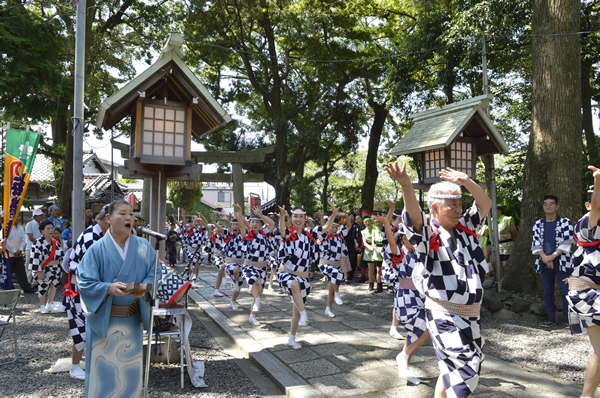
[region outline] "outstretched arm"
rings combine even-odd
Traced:
[[[233,204],[232,207],[234,207],[237,211],[237,217],[240,230],[240,235],[241,233],[242,238],[246,237],[247,229],[243,215],[243,211],[240,205],[236,204]]]
[[[329,218],[327,222],[323,227],[323,231],[327,231],[330,229],[334,222],[336,216],[337,216],[339,209],[339,207],[335,207],[332,203],[328,201],[329,205],[332,209],[333,213],[332,214]]]
[[[286,211],[285,207],[281,206],[278,206],[280,210],[280,211],[279,215],[278,213],[280,234],[283,240],[284,239],[286,238],[286,224],[285,220],[288,215],[287,211]]]
[[[390,200],[386,200],[385,203],[388,204],[389,208],[388,210],[387,217],[386,217],[389,223],[391,223],[393,219],[393,216],[395,208],[395,204],[394,202]]]
[[[472,194],[482,216],[487,215],[491,208],[492,204],[491,200],[480,186],[475,182],[465,173],[452,169],[448,167],[446,170],[440,170],[440,177],[444,180],[462,185]]]
[[[275,222],[269,217],[265,216],[262,212],[261,208],[257,205],[253,210],[254,214],[262,219],[264,223],[268,226],[269,233],[272,233],[275,228]]]
[[[217,229],[218,233],[222,235],[224,231],[222,227],[216,222],[216,218],[214,213],[211,213],[210,218],[211,216],[211,220],[216,229]]]
[[[589,169],[593,171],[594,184],[594,191],[592,195],[591,202],[591,208],[589,218],[589,227],[593,229],[596,225],[600,216],[600,194],[599,190],[600,184],[600,169],[593,166],[588,166],[588,170]]]
[[[397,162],[393,164],[391,163],[385,168],[391,177],[401,185],[403,193],[405,208],[409,216],[410,220],[415,232],[420,233],[422,232],[423,223],[421,210],[417,200],[415,192],[411,182],[410,177],[406,171],[406,163],[403,164],[401,169]]]
[[[374,220],[382,222],[384,226],[386,234],[386,238],[389,244],[392,255],[398,255],[399,249],[394,238],[394,235],[388,218],[381,215],[373,215],[372,217]]]

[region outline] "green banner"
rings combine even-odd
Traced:
[[[33,168],[33,164],[36,156],[40,140],[40,136],[38,133],[21,130],[10,129],[7,131],[6,146],[6,153],[21,161],[26,168],[27,173],[31,174]]]

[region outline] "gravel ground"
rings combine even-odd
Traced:
[[[20,356],[18,362],[0,366],[0,397],[42,397],[46,398],[59,397],[84,397],[84,382],[70,378],[68,373],[50,373],[58,358],[70,358],[72,342],[69,331],[66,313],[40,315],[37,294],[26,294],[21,296],[18,306],[17,325]],[[152,364],[149,379],[150,397],[217,397],[222,398],[263,396],[260,392],[235,363],[235,359],[224,352],[198,319],[192,315],[194,321],[190,337],[193,359],[205,361],[205,374],[204,378],[207,388],[195,388],[185,374],[185,389],[180,389],[179,365]],[[6,353],[13,353],[13,346],[7,336],[8,330],[0,341],[0,362],[6,359]],[[5,319],[7,312],[6,308],[0,307],[0,319]],[[61,291],[55,295],[55,300],[62,298]],[[235,379],[234,384],[229,381]]]
[[[587,336],[572,336],[569,330],[558,326],[549,329],[543,328],[536,322],[519,320],[503,321],[488,319],[482,321],[482,334],[485,340],[483,351],[488,354],[523,367],[583,385],[587,364],[593,353],[592,347]],[[390,321],[391,326],[393,306],[393,295],[391,291],[385,291],[378,294],[368,291],[368,284],[354,284],[344,285],[340,289],[344,304],[354,308]],[[321,276],[318,272],[315,278],[311,281],[314,291],[327,289],[325,283],[319,280]]]

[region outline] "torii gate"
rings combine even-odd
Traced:
[[[222,182],[233,183],[234,198],[234,202],[241,205],[244,201],[244,193],[243,182],[264,182],[264,174],[242,173],[242,164],[255,163],[264,163],[266,155],[274,153],[276,146],[271,146],[253,150],[239,151],[190,152],[194,163],[232,163],[232,173],[202,173],[200,168],[197,175],[188,173],[167,176],[170,179],[175,179],[188,181],[205,182]],[[118,171],[125,177],[137,179],[150,177],[145,170],[133,166],[129,166],[129,162],[125,160],[125,166]],[[116,141],[112,141],[113,147],[120,150],[123,158],[129,157],[130,149],[130,145]],[[144,179],[144,187],[149,186]]]

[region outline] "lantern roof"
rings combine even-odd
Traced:
[[[397,156],[418,153],[448,147],[460,135],[472,138],[476,146],[477,155],[496,153],[507,153],[509,149],[502,136],[495,127],[484,109],[488,106],[494,95],[488,94],[410,115],[410,117],[415,123],[390,152],[391,155]]]
[[[159,100],[180,102],[192,107],[192,133],[195,137],[199,138],[217,130],[232,120],[230,116],[183,61],[184,53],[181,47],[185,39],[180,34],[175,33],[170,36],[157,61],[148,68],[103,102],[99,108],[96,124],[98,128],[110,129],[124,118],[130,115],[131,108],[135,105],[140,97]]]

